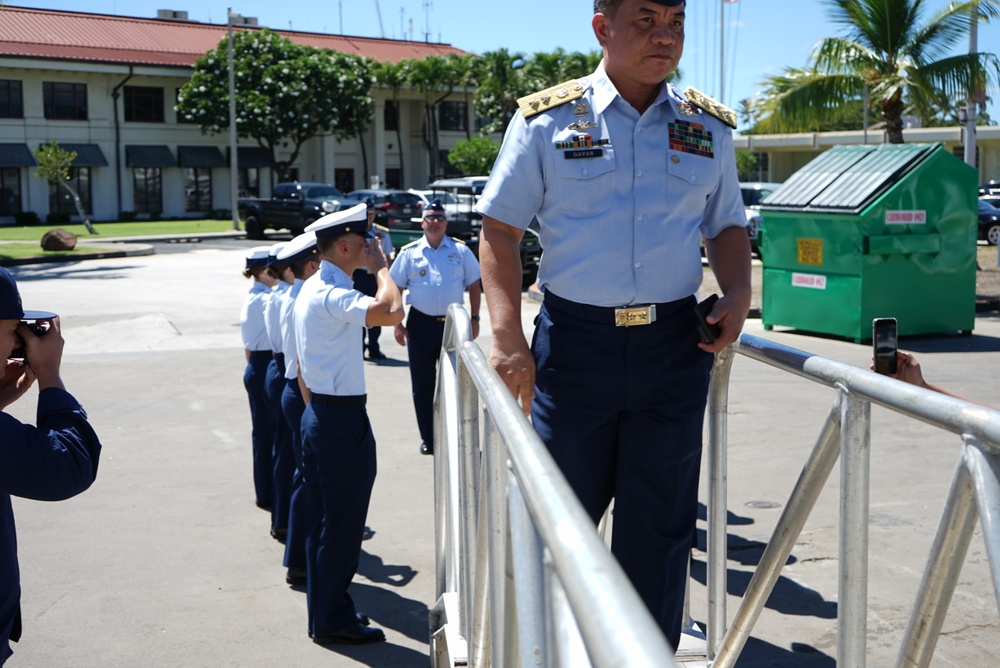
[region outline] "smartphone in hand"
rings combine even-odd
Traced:
[[[714,293],[696,305],[694,309],[698,325],[699,335],[703,343],[710,344],[716,340],[721,333],[721,329],[718,324],[709,324],[706,319],[711,312],[715,304],[719,299],[718,295]]]
[[[896,318],[875,318],[872,324],[873,356],[874,370],[878,373],[884,375],[893,375],[897,373],[897,350],[898,346],[897,323]]]

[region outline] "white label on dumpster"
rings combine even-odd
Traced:
[[[926,210],[891,210],[886,212],[885,222],[887,225],[900,224],[912,225],[917,224],[926,224]]]
[[[795,287],[800,287],[825,290],[827,286],[827,277],[823,275],[818,275],[798,273],[792,273],[792,285]]]

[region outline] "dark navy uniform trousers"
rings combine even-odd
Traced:
[[[287,532],[287,527],[295,463],[291,440],[291,432],[282,408],[282,395],[286,384],[284,379],[285,367],[284,356],[277,353],[268,368],[266,386],[268,405],[274,424],[273,458],[272,531],[281,534]]]
[[[282,409],[291,434],[291,444],[295,467],[292,478],[285,551],[283,565],[289,568],[305,569],[305,498],[302,492],[302,459],[301,420],[305,406],[297,379],[286,379],[286,384],[281,397]]]
[[[440,354],[444,331],[445,316],[430,316],[410,307],[406,323],[408,339],[407,343],[413,402],[421,440],[428,445],[433,447],[433,404],[437,373],[437,364]]]
[[[268,366],[272,359],[272,352],[268,351],[252,351],[244,373],[244,384],[248,394],[252,425],[253,476],[257,505],[264,507],[272,507],[273,467],[273,450],[274,434],[273,417],[268,407],[265,387]]]
[[[614,497],[612,551],[673,647],[677,647],[681,630],[687,566],[696,522],[703,419],[713,355],[699,350],[693,297],[657,306],[656,322],[645,326],[615,327],[614,309],[580,305],[547,293],[537,319],[532,347],[537,369],[531,421],[593,521],[597,523]]]
[[[376,457],[375,442],[362,397],[354,403],[343,397],[326,397],[314,394],[304,411],[302,419],[303,457],[303,491],[307,508],[306,563],[308,621],[310,630],[315,636],[342,630],[357,623],[355,606],[347,590],[357,570],[371,492],[376,474]],[[327,403],[330,399],[348,403]]]

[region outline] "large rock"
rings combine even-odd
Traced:
[[[41,240],[41,249],[48,251],[69,251],[75,248],[77,241],[77,236],[70,232],[62,228],[53,228],[44,234]]]

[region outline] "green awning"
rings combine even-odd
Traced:
[[[0,167],[26,167],[35,166],[36,162],[30,150],[26,144],[8,143],[0,143]]]
[[[267,150],[259,146],[240,146],[237,148],[238,154],[238,168],[266,168],[272,166],[270,154]],[[227,147],[227,160],[231,155],[231,148]]]
[[[214,146],[178,146],[178,153],[179,163],[181,167],[199,168],[205,168],[226,167],[227,163],[218,147]]]
[[[173,167],[178,164],[168,147],[164,145],[128,145],[125,147],[126,155],[126,161],[129,167],[143,168],[164,167]]]

